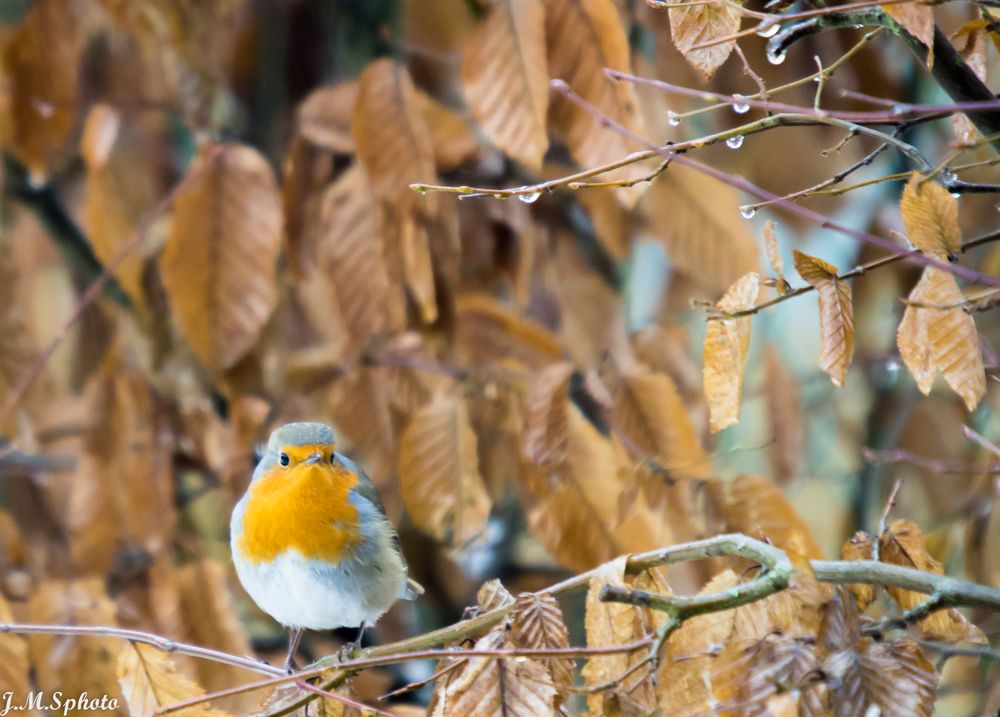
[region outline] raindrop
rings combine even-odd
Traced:
[[[746,114],[750,109],[750,105],[746,98],[738,94],[733,96],[734,101],[732,105],[733,111],[739,114]]]
[[[1000,212],[1000,203],[996,204],[998,205],[995,205],[995,210],[996,208],[997,212]]]
[[[961,196],[959,192],[952,192],[951,195],[953,198],[957,199]]]
[[[534,193],[518,195],[518,199],[523,202],[527,204],[531,204],[538,200],[542,193],[540,192],[534,192]]]
[[[677,113],[671,110],[667,114],[667,121],[670,126],[674,127],[679,126],[681,120]]]
[[[946,183],[950,183],[956,181],[958,178],[956,173],[952,169],[944,168],[940,173],[941,180]]]
[[[784,49],[778,49],[769,45],[766,53],[768,61],[773,65],[779,65],[784,62],[786,55]]]
[[[729,148],[734,150],[738,149],[742,146],[744,139],[743,135],[737,135],[730,137],[726,140],[726,144]]]
[[[756,208],[749,206],[740,206],[740,212],[741,216],[745,219],[750,219],[754,217],[756,213]]]
[[[779,23],[778,18],[772,16],[764,19],[758,24],[756,32],[757,35],[763,38],[770,38],[778,32],[780,26]]]

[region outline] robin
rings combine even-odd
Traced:
[[[293,671],[293,659],[304,629],[325,630],[343,627],[359,627],[358,637],[352,646],[359,645],[366,627],[373,625],[398,599],[415,599],[424,590],[409,578],[396,531],[387,518],[371,480],[357,464],[335,451],[334,431],[323,423],[290,423],[273,430],[247,491],[234,508],[231,520],[231,548],[237,575],[248,593],[261,608],[289,630],[289,648],[284,668]]]

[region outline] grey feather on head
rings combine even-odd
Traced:
[[[268,451],[277,452],[283,446],[296,446],[316,444],[333,444],[335,439],[334,433],[331,427],[323,423],[315,422],[296,422],[286,424],[277,428],[271,433],[268,443]]]

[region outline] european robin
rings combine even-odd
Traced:
[[[246,492],[235,507],[231,519],[231,548],[237,575],[249,595],[265,611],[289,630],[290,638],[285,668],[292,671],[293,657],[304,629],[319,630],[359,626],[358,645],[366,627],[374,624],[398,599],[413,599],[424,591],[409,576],[396,531],[386,516],[371,480],[357,464],[335,451],[334,431],[324,423],[289,423],[273,431]]]

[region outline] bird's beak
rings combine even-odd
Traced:
[[[318,464],[323,462],[323,455],[319,452],[314,452],[307,457],[302,463],[307,465],[314,464]]]

